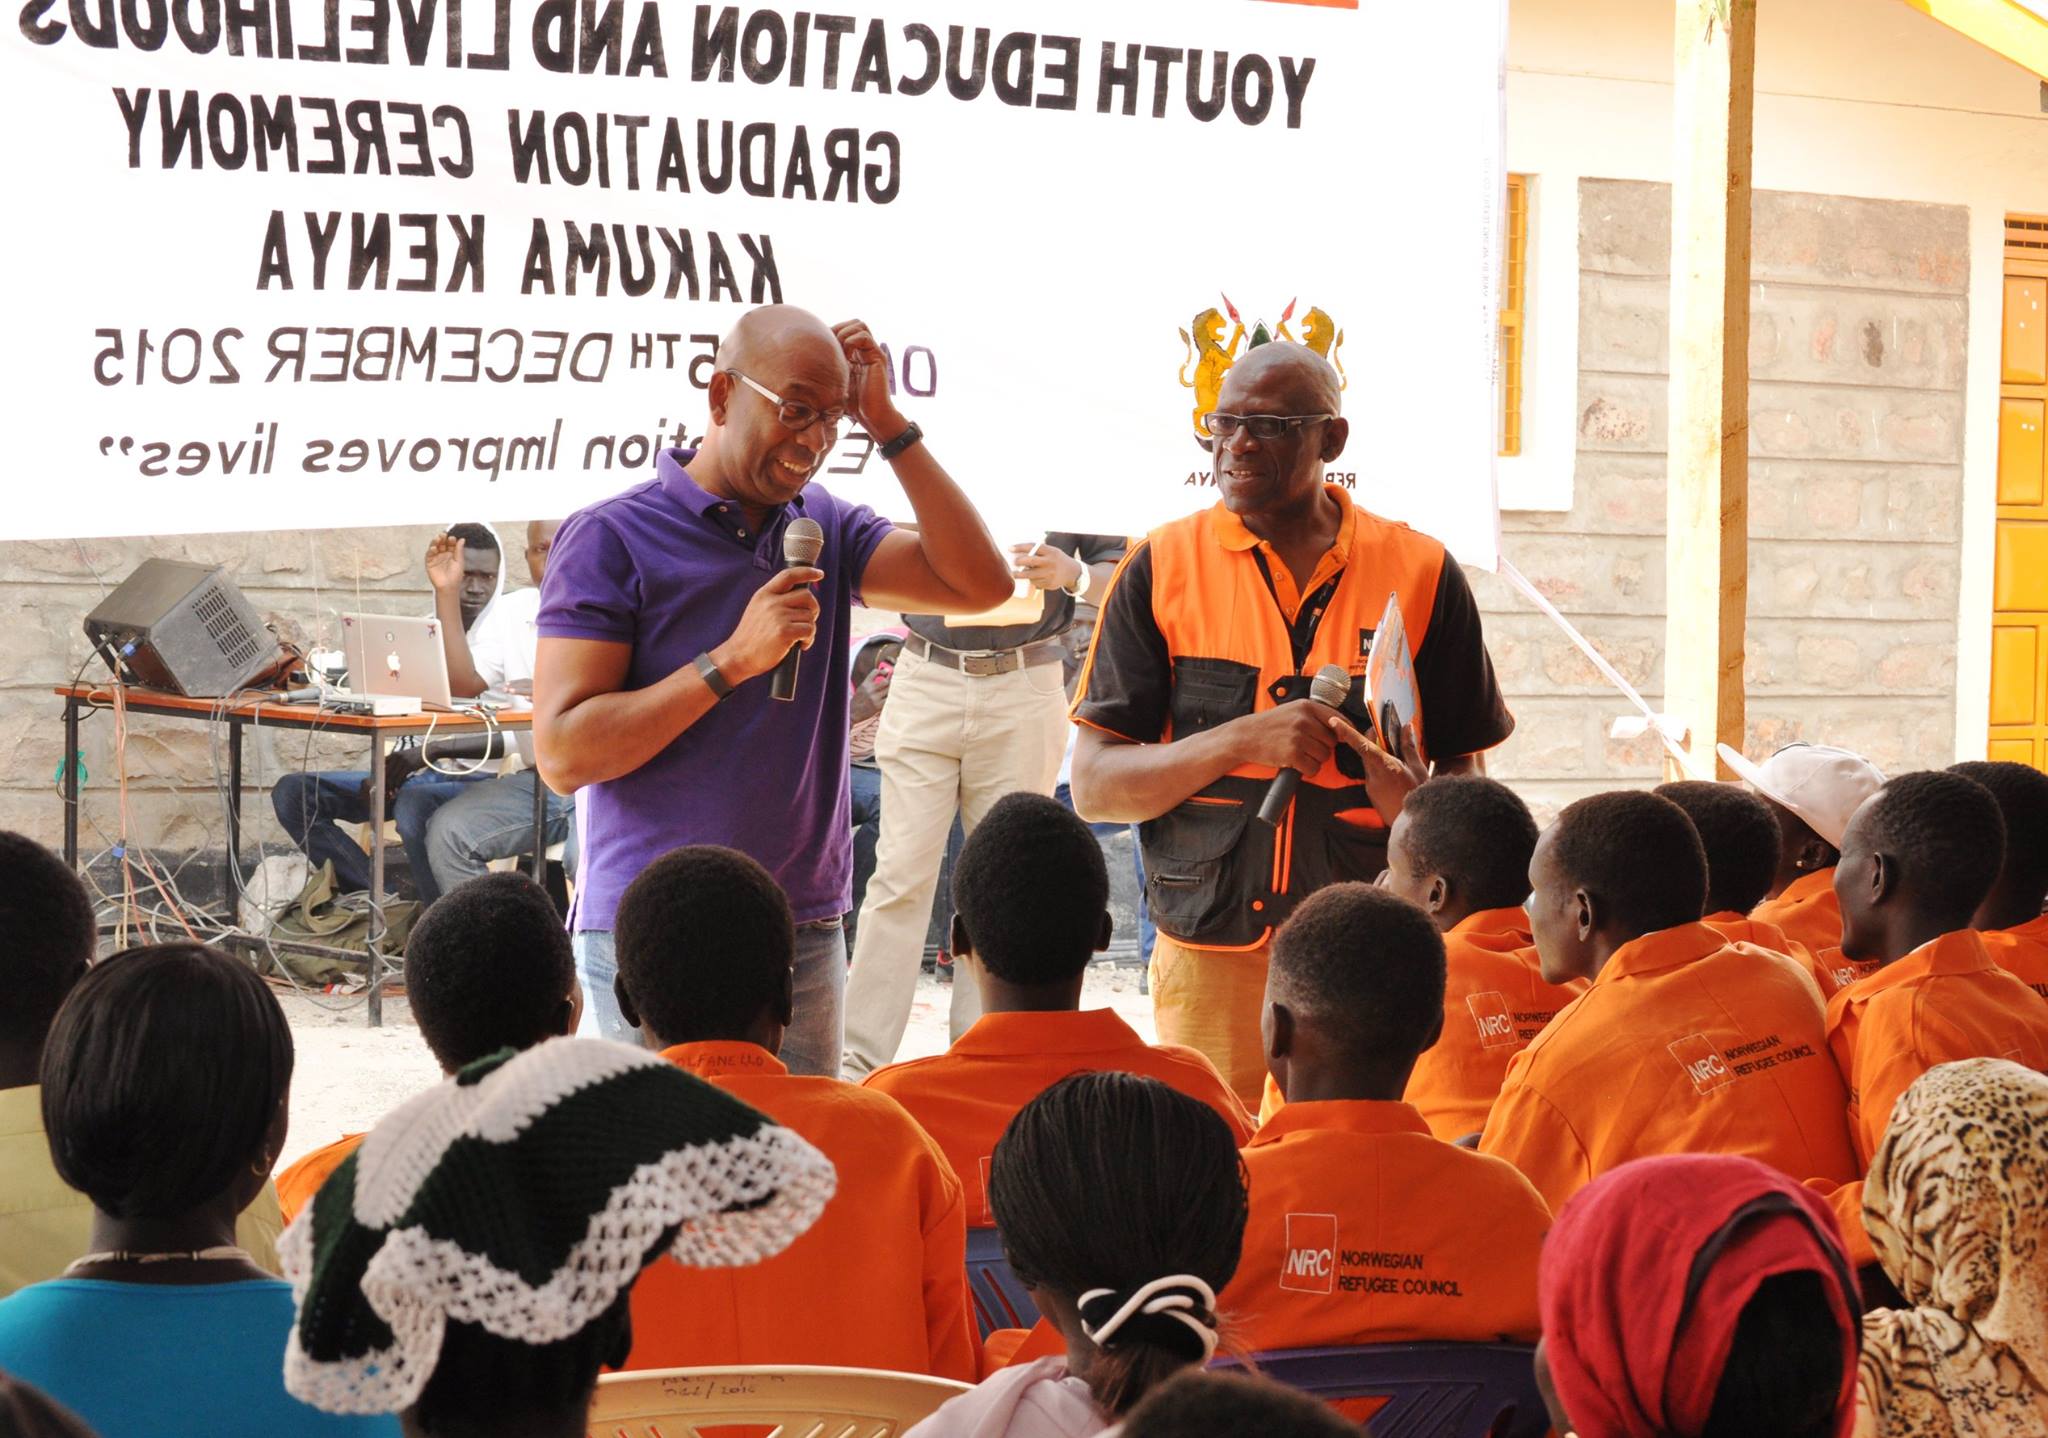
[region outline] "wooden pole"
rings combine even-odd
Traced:
[[[1697,772],[1731,777],[1714,755],[1717,741],[1743,747],[1745,718],[1743,678],[1748,556],[1748,370],[1752,128],[1756,0],[1676,0],[1668,469],[1664,711],[1689,728],[1686,746]]]

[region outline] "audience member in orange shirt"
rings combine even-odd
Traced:
[[[870,1074],[861,1085],[897,1099],[942,1148],[967,1193],[970,1226],[994,1226],[987,1196],[990,1157],[1004,1129],[1025,1103],[1059,1079],[1083,1071],[1122,1070],[1152,1076],[1217,1110],[1241,1145],[1251,1134],[1250,1116],[1207,1058],[1193,1049],[1149,1045],[1110,1008],[1078,1011],[1083,980],[1093,954],[1107,947],[1111,932],[1107,873],[1100,844],[1082,820],[1051,798],[1019,791],[1000,798],[969,837],[954,868],[952,942],[957,982],[978,985],[982,1016],[942,1055],[888,1065]]]
[[[1121,1072],[1095,1072],[1063,1079],[1023,1106],[997,1145],[991,1168],[992,1201],[1011,1270],[1029,1291],[1056,1343],[1042,1357],[1000,1370],[969,1393],[955,1397],[909,1431],[905,1438],[1085,1438],[1115,1424],[1146,1394],[1174,1374],[1207,1362],[1218,1348],[1218,1298],[1238,1266],[1248,1208],[1244,1172],[1230,1130],[1211,1108],[1153,1079]]]
[[[1445,942],[1428,916],[1403,897],[1355,882],[1325,887],[1300,905],[1274,937],[1263,1021],[1268,1066],[1288,1101],[1243,1151],[1252,1196],[1243,1256],[1221,1303],[1240,1342],[1251,1351],[1423,1340],[1532,1342],[1539,1336],[1536,1267],[1551,1214],[1533,1187],[1511,1165],[1434,1137],[1417,1108],[1401,1099],[1417,1055],[1435,1041],[1445,1022]],[[1444,784],[1471,786],[1489,780],[1435,779],[1415,795]]]
[[[616,996],[624,1019],[673,1062],[773,1118],[823,1152],[838,1170],[838,1191],[816,1223],[782,1253],[754,1266],[731,1269],[687,1268],[666,1257],[645,1273],[631,1295],[633,1346],[626,1368],[748,1364],[836,1365],[914,1372],[971,1382],[979,1360],[967,1297],[963,1190],[939,1149],[895,1100],[831,1078],[792,1075],[776,1056],[793,1011],[794,924],[787,898],[761,864],[729,848],[693,846],[673,850],[644,869],[622,896],[613,933],[618,965]]]
[[[404,975],[411,1012],[426,1043],[445,1074],[451,1076],[473,1061],[505,1049],[524,1049],[574,1031],[583,1005],[569,937],[551,899],[530,879],[519,873],[489,873],[459,885],[428,909],[411,932],[406,949]],[[311,1152],[278,1174],[276,1184],[284,1219],[289,1223],[364,1138],[356,1132]]]
[[[1757,1158],[1793,1178],[1846,1182],[1858,1172],[1846,1125],[1843,1082],[1827,1055],[1821,1004],[1810,977],[1786,956],[1728,941],[1699,921],[1707,890],[1706,856],[1689,818],[1669,799],[1632,790],[1594,796],[1569,805],[1540,841],[1531,866],[1531,921],[1546,981],[1591,978],[1591,988],[1562,1012],[1512,1064],[1479,1148],[1515,1163],[1555,1209],[1594,1177],[1632,1159],[1664,1153],[1729,1153]]]
[[[1848,821],[1859,805],[1885,782],[1882,773],[1861,756],[1839,748],[1798,742],[1784,746],[1759,766],[1725,744],[1719,746],[1720,757],[1770,804],[1780,827],[1781,841],[1778,870],[1766,899],[1753,910],[1752,917],[1777,926],[1787,938],[1817,957],[1840,944],[1841,914],[1832,890],[1832,876]],[[1828,980],[1815,971],[1825,990]]]
[[[1973,918],[1973,926],[1982,932],[1993,961],[2048,999],[2048,901],[2048,775],[2027,765],[2009,762],[1969,762],[1952,765],[1949,772],[1973,779],[1993,794],[2006,825],[2005,860],[1998,879]]]
[[[1772,923],[1750,915],[1772,889],[1778,873],[1783,841],[1778,821],[1771,806],[1755,794],[1734,784],[1702,781],[1676,781],[1657,786],[1652,792],[1677,804],[1693,822],[1708,861],[1708,890],[1702,922],[1732,942],[1745,943],[1789,956],[1816,978],[1824,997],[1833,987],[1819,978],[1814,955]]]
[[[1925,771],[1894,779],[1860,808],[1849,826],[1835,880],[1845,922],[1843,948],[1850,958],[1880,963],[1877,971],[1839,991],[1827,1005],[1827,1041],[1849,1089],[1849,1114],[1860,1170],[1868,1168],[1900,1096],[1930,1067],[1979,1056],[2009,1059],[2036,1070],[2048,1070],[2048,1002],[1993,962],[1982,938],[1970,925],[2002,871],[2005,827],[1997,802],[1983,786],[1959,774]],[[1876,1261],[1862,1223],[1862,1178],[1829,1190],[1829,1198],[1860,1266]]]
[[[1562,1008],[1587,987],[1582,981],[1558,987],[1543,982],[1523,903],[1528,899],[1528,870],[1539,828],[1522,800],[1506,786],[1478,775],[1436,778],[1412,792],[1390,830],[1383,886],[1422,909],[1443,935],[1447,973],[1441,1036],[1416,1059],[1404,1096],[1439,1139],[1450,1141],[1480,1133],[1511,1061]]]

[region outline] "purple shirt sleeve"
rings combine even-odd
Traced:
[[[548,557],[537,624],[540,636],[631,643],[637,638],[640,591],[638,570],[626,545],[608,522],[588,511],[571,516],[560,528]]]
[[[856,603],[864,603],[861,588],[869,561],[883,538],[895,528],[892,522],[877,515],[870,507],[863,505],[846,505],[843,511],[841,522],[841,550],[848,556],[855,579],[853,596]]]

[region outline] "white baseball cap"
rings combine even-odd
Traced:
[[[1845,749],[1796,741],[1780,749],[1759,766],[1725,743],[1717,746],[1721,759],[1765,798],[1790,811],[1833,847],[1840,850],[1850,819],[1860,805],[1886,783],[1884,774],[1863,757]]]

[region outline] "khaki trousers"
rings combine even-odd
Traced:
[[[896,668],[877,735],[876,756],[881,776],[881,817],[875,869],[861,907],[845,1002],[846,1038],[842,1072],[852,1080],[894,1060],[911,1010],[940,863],[956,810],[969,834],[999,797],[1019,789],[1050,796],[1057,779],[1069,731],[1061,664],[1047,662],[1000,675],[973,677],[905,650]],[[979,1015],[979,994],[963,974],[952,985],[951,1033],[956,1039]]]
[[[1159,932],[1150,963],[1150,984],[1158,1043],[1190,1047],[1206,1055],[1251,1111],[1258,1113],[1267,1073],[1260,1023],[1270,954],[1267,945],[1241,952],[1189,948]]]

